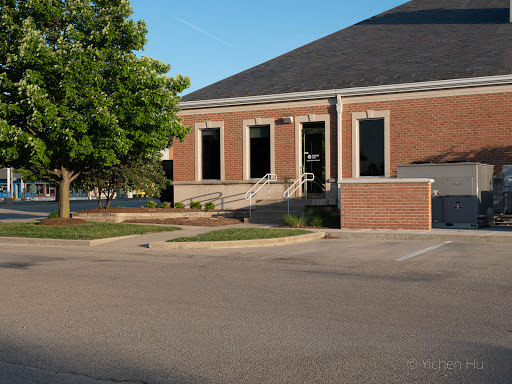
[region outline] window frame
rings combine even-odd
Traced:
[[[197,123],[194,124],[195,137],[195,173],[196,181],[206,181],[225,180],[224,152],[224,121],[215,122],[209,121],[205,122]],[[203,175],[202,172],[203,168],[202,139],[202,131],[207,129],[219,129],[220,139],[220,179],[203,179]]]
[[[250,128],[254,126],[258,126],[267,125],[270,127],[270,173],[275,175],[275,131],[274,127],[275,123],[274,118],[255,118],[253,119],[243,120],[243,180],[257,180],[250,177]]]
[[[370,111],[352,113],[352,178],[389,178],[391,173],[390,168],[390,115],[389,111]],[[384,119],[384,176],[360,176],[360,135],[359,122],[362,120],[375,120],[378,119]]]

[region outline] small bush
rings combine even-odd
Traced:
[[[202,204],[199,202],[194,202],[194,201],[190,203],[190,208],[193,209],[200,209],[202,208]]]
[[[308,216],[308,222],[310,226],[319,227],[328,227],[332,225],[332,223],[336,221],[335,217],[334,217],[332,212],[328,211],[325,207],[317,207],[310,212]]]
[[[168,202],[165,202],[165,201],[161,203],[161,208],[166,209],[170,208],[171,206],[172,205]]]
[[[308,220],[309,225],[315,227],[325,227],[326,225],[324,220],[322,216],[316,215],[312,216],[310,216]]]
[[[54,219],[59,218],[59,213],[56,211],[49,213],[48,218],[50,219]]]
[[[184,204],[180,202],[177,202],[173,205],[175,205],[175,208],[184,208]]]
[[[205,209],[210,210],[214,210],[215,208],[215,204],[212,202],[207,202],[205,205]]]
[[[146,208],[157,208],[157,203],[154,201],[148,201],[146,205]]]
[[[306,224],[306,220],[303,216],[291,215],[284,215],[282,218],[283,223],[288,226],[297,228],[304,227]]]

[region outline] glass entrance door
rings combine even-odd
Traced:
[[[315,181],[311,182],[307,182],[307,188],[308,198],[323,198],[325,190],[325,134],[325,122],[315,122],[313,123],[304,123],[302,130],[303,159],[302,163],[303,173],[313,173],[315,176]]]

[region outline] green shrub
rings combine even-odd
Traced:
[[[210,210],[214,210],[215,208],[215,204],[212,202],[207,202],[205,205],[205,209]]]
[[[184,208],[184,204],[181,202],[177,202],[174,204],[175,208]]]
[[[166,209],[170,208],[171,206],[172,205],[168,202],[165,202],[165,201],[161,203],[161,208]]]
[[[202,208],[202,204],[200,202],[196,202],[192,201],[190,204],[190,208],[193,209],[200,209]]]
[[[157,203],[154,201],[148,201],[146,205],[146,208],[157,208]]]
[[[59,213],[56,211],[49,213],[48,218],[50,219],[54,219],[59,218]]]
[[[307,222],[306,220],[303,216],[293,215],[284,215],[282,218],[283,223],[288,226],[293,227],[299,228],[305,226]]]
[[[308,221],[309,225],[315,227],[325,227],[326,225],[326,224],[322,216],[316,215],[308,217]]]

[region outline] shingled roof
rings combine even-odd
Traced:
[[[512,75],[512,25],[509,21],[509,0],[414,0],[311,43],[257,66],[184,96],[183,101],[194,101],[280,94],[361,87],[504,75]]]

